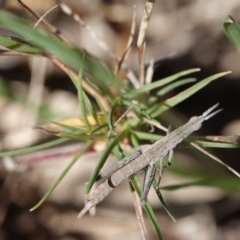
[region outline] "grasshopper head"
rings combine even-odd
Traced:
[[[192,124],[193,129],[196,131],[201,128],[202,124],[202,123],[204,120],[204,116],[194,116],[190,118],[189,122],[193,123]]]

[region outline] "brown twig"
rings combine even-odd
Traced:
[[[146,74],[145,81],[146,84],[150,84],[152,81],[152,79],[154,71],[154,59],[152,58],[149,63],[149,64],[147,68]]]
[[[145,80],[144,82],[145,74],[145,68],[144,64],[145,56],[146,46],[146,42],[144,42],[142,46],[138,48],[139,64],[139,78],[140,86],[143,86],[145,83],[144,84]]]
[[[236,176],[240,178],[240,173],[239,173],[232,168],[228,165],[222,161],[222,160],[211,154],[207,151],[196,144],[192,142],[190,144],[203,153],[211,158],[225,167],[231,172],[236,175]]]
[[[133,12],[132,23],[129,37],[128,42],[125,49],[123,54],[121,58],[119,59],[115,73],[116,72],[117,74],[122,67],[122,65],[126,60],[129,55],[132,45],[134,36],[135,35],[136,27],[136,5],[134,5],[133,10]]]
[[[43,24],[48,30],[54,34],[59,36],[62,40],[68,43],[69,43],[69,40],[61,33],[62,32],[43,18],[36,12],[29,7],[20,0],[16,0],[20,5],[20,6],[33,16],[39,21],[40,20],[41,24]],[[82,84],[84,89],[90,94],[94,97],[97,97],[106,111],[110,110],[110,106],[107,100],[98,92],[90,85],[85,81],[83,81]],[[44,56],[46,56],[53,62],[55,66],[56,66],[64,72],[66,73],[68,72],[68,68],[63,65],[59,60],[55,59],[52,58],[46,55]],[[76,74],[72,72],[73,75],[76,80],[78,79]],[[13,55],[13,52],[8,52],[9,55]],[[27,56],[25,54],[21,54],[23,57],[23,55]],[[5,54],[6,55],[7,55],[6,51]]]
[[[73,17],[73,19],[77,22],[89,33],[93,40],[97,43],[100,48],[104,51],[113,59],[118,63],[119,63],[120,59],[119,57],[115,55],[104,41],[99,38],[91,27],[85,23],[81,17],[76,13],[71,10],[66,4],[62,3],[61,2],[60,6],[63,12],[68,15]],[[121,65],[121,68],[125,71],[127,76],[129,80],[135,88],[138,88],[139,86],[138,80],[132,70],[130,69],[129,68],[125,62],[124,61]]]
[[[147,232],[144,220],[141,204],[140,200],[136,192],[131,183],[130,184],[130,188],[132,193],[134,205],[136,214],[140,229],[143,239],[143,240],[147,240]]]
[[[103,96],[97,91],[89,84],[85,81],[82,81],[82,87],[92,96],[98,98],[98,99],[102,105],[105,110],[105,111],[109,111],[110,107],[110,105],[107,99]],[[71,70],[61,63],[59,60],[52,58],[51,60],[54,64],[55,65],[60,69],[67,74],[70,72],[72,76],[73,76],[76,81],[78,81],[78,77],[76,73]]]
[[[143,86],[144,84],[144,59],[146,43],[145,38],[146,40],[146,32],[151,16],[155,0],[147,0],[145,6],[143,15],[140,27],[137,43],[139,59],[139,78],[140,86]]]
[[[114,127],[116,127],[119,123],[132,109],[132,107],[129,107],[117,120],[114,124]]]
[[[29,53],[20,52],[18,52],[11,50],[7,50],[1,49],[0,51],[0,55],[5,56],[20,56],[29,57],[33,55]]]
[[[214,142],[230,143],[233,144],[240,144],[240,136],[238,135],[233,135],[231,136],[202,136],[197,138],[197,140],[210,140]]]
[[[57,7],[60,5],[57,5],[59,4],[55,5],[44,14],[41,16],[35,24],[33,28],[36,28],[39,24],[42,20],[43,21],[46,16]]]
[[[47,20],[43,19],[41,20],[41,24],[45,26],[46,28],[47,29],[54,34],[59,36],[63,41],[69,43],[70,41],[62,34],[60,30],[48,22]],[[40,15],[20,0],[15,0],[21,7],[29,13],[36,19],[38,20],[41,19],[41,15]]]
[[[89,84],[83,79],[85,81],[82,81],[82,85],[84,89],[87,92],[92,96],[98,98],[98,99],[102,105],[105,110],[105,111],[109,111],[110,107],[110,105],[109,103],[104,96],[103,96],[97,91]],[[69,73],[67,72],[71,72],[72,75],[77,82],[77,80],[78,78],[76,73],[75,73],[65,66],[58,60],[46,55],[41,55],[45,57],[46,57],[50,60],[51,60],[54,65],[62,71],[67,74]],[[31,54],[20,52],[18,52],[10,50],[0,50],[0,55],[9,56],[20,56],[29,57],[33,55]]]

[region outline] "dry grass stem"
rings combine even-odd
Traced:
[[[138,38],[137,43],[139,59],[139,78],[140,86],[143,86],[144,84],[144,75],[145,77],[144,68],[145,53],[146,47],[146,40],[145,42],[146,36],[146,32],[151,16],[153,8],[154,2],[156,1],[152,0],[147,0],[145,6],[144,11],[142,19],[140,26]]]
[[[114,124],[114,127],[116,127],[119,123],[132,109],[132,107],[129,107],[117,120]]]
[[[214,142],[221,142],[225,143],[238,144],[240,143],[240,136],[238,135],[235,135],[231,136],[202,136],[197,138],[200,140],[210,140]]]
[[[62,34],[60,30],[51,24],[43,18],[41,21],[41,24],[45,26],[46,28],[47,29],[54,34],[59,36],[63,41],[69,43],[69,40]],[[38,20],[42,18],[39,14],[29,7],[24,3],[20,0],[16,0],[24,10],[25,10],[29,13],[36,19]]]
[[[136,192],[130,183],[128,184],[130,184],[130,188],[132,193],[134,206],[135,208],[136,215],[140,229],[143,240],[147,240],[147,232],[145,224],[142,210],[142,206],[140,200],[140,199],[137,194]]]
[[[150,61],[146,71],[145,84],[150,84],[152,81],[153,76],[154,72],[154,60],[153,57]]]
[[[63,12],[68,15],[73,17],[74,20],[78,23],[89,33],[93,40],[97,43],[99,47],[107,53],[108,53],[109,56],[115,60],[118,61],[118,57],[114,54],[105,42],[101,40],[90,26],[86,24],[80,16],[76,13],[71,10],[66,4],[62,3],[61,2],[60,6]]]
[[[150,126],[154,126],[161,130],[164,130],[162,131],[167,132],[167,128],[162,125],[161,124],[156,122],[157,121],[152,121],[152,120],[147,118],[143,118],[143,120],[149,124]]]
[[[39,22],[43,24],[46,28],[54,34],[57,34],[63,41],[68,42],[70,41],[64,36],[62,34],[59,29],[52,25],[37,13],[25,4],[20,0],[16,0],[20,5],[20,6],[37,19],[38,19],[37,23],[33,26],[35,27]],[[98,92],[90,85],[85,81],[81,82],[85,91],[86,90],[91,96],[96,97],[97,97],[106,111],[110,110],[110,106],[107,100]],[[76,80],[78,79],[77,74],[71,71],[60,62],[56,59],[51,58],[47,56],[53,63],[56,66],[60,69],[67,74],[70,71]],[[28,54],[22,53],[17,53],[13,51],[7,51],[3,50],[4,55],[10,55],[25,56],[29,56]],[[57,5],[53,7],[60,6],[58,5]],[[47,12],[48,13],[51,9]],[[46,16],[46,13],[45,15],[42,16]]]
[[[97,91],[89,84],[83,79],[82,84],[83,89],[91,95],[92,97],[97,98],[102,105],[105,110],[105,111],[109,111],[111,107],[110,108],[110,104],[107,99],[103,96]],[[76,73],[72,71],[64,65],[59,61],[57,59],[53,59],[53,57],[51,60],[54,64],[56,66],[60,69],[67,74],[70,72],[76,81],[78,81],[78,77]]]
[[[123,54],[118,63],[115,73],[119,72],[119,70],[123,67],[121,67],[122,65],[126,60],[129,55],[132,45],[134,36],[135,35],[136,27],[136,5],[134,5],[133,10],[133,14],[131,28],[129,37],[128,42],[125,49]]]
[[[102,104],[103,108],[107,111],[109,111],[110,107],[110,105],[106,98],[103,96],[97,91],[89,84],[83,79],[82,83],[83,89],[87,92],[92,96],[98,98],[99,102]],[[74,76],[74,78],[77,82],[78,77],[76,73],[72,71],[61,63],[61,62],[56,59],[52,58],[51,58],[48,56],[46,56],[55,66],[65,73],[68,74],[68,72],[71,72],[72,76]],[[0,50],[0,54],[6,56],[17,56],[32,57],[32,54],[23,53],[21,52],[17,52],[10,50]]]
[[[22,52],[17,52],[12,50],[8,50],[2,49],[0,51],[0,55],[3,56],[21,56],[28,57],[32,57],[32,54],[30,54]]]
[[[89,33],[93,40],[97,43],[100,48],[104,51],[114,60],[118,63],[119,63],[120,59],[118,56],[116,56],[104,41],[100,39],[92,28],[84,22],[82,18],[76,13],[71,10],[66,4],[62,3],[61,2],[60,6],[63,12],[68,15],[73,17],[73,19],[77,22]],[[136,77],[133,71],[129,68],[125,62],[122,62],[121,67],[125,72],[129,80],[135,88],[139,87],[139,85]],[[134,23],[132,27],[133,29],[134,27]]]
[[[144,43],[139,49],[138,47],[139,63],[139,78],[140,86],[143,86],[145,82],[144,80],[145,76],[145,63],[144,65],[145,55],[146,47],[146,43]]]
[[[146,2],[144,11],[143,16],[140,27],[137,43],[138,48],[141,48],[145,42],[146,35],[146,31],[150,20],[153,8],[153,7],[155,0],[147,0]]]
[[[225,167],[231,172],[237,176],[239,179],[240,177],[240,173],[239,173],[232,168],[228,165],[222,161],[222,160],[211,154],[207,151],[196,144],[192,142],[190,144],[203,153],[211,158]]]
[[[44,18],[52,11],[59,6],[58,4],[54,6],[50,9],[44,14],[43,14],[35,24],[33,28],[36,28],[39,24],[42,20],[43,21]]]

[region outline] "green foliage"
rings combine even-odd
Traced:
[[[231,16],[229,16],[224,20],[223,25],[223,27],[227,36],[229,39],[237,49],[239,52],[240,50],[240,30],[239,26]]]
[[[79,104],[84,125],[83,127],[68,125],[59,122],[54,123],[63,129],[56,134],[60,139],[34,147],[25,149],[0,153],[0,156],[5,156],[25,153],[42,149],[73,139],[86,141],[84,146],[73,159],[39,203],[30,210],[34,210],[42,204],[61,181],[77,160],[93,142],[101,139],[107,142],[108,146],[101,157],[89,181],[86,190],[86,194],[90,191],[97,177],[108,158],[111,153],[115,154],[120,161],[126,154],[120,147],[120,143],[124,138],[128,138],[131,146],[137,146],[144,141],[155,141],[161,139],[164,135],[146,132],[150,125],[145,120],[146,118],[159,125],[159,116],[165,111],[169,110],[212,82],[229,73],[228,72],[215,74],[198,82],[171,98],[165,99],[166,93],[181,86],[194,82],[194,78],[188,76],[200,69],[192,69],[180,72],[168,77],[135,89],[130,84],[126,84],[113,74],[109,67],[105,66],[98,60],[79,49],[62,41],[59,37],[41,28],[33,29],[31,23],[3,11],[0,11],[0,25],[25,40],[23,41],[0,36],[0,45],[8,49],[17,53],[25,53],[29,55],[39,55],[47,57],[50,59],[56,58],[62,63],[79,73],[77,80],[69,69],[68,73],[70,78],[74,83],[78,94]],[[171,190],[194,185],[204,185],[221,188],[227,192],[229,185],[224,184],[222,177],[212,177],[203,178],[201,173],[195,172],[196,169],[191,169],[185,172],[186,175],[190,171],[192,180],[187,183],[163,187],[162,189]],[[89,84],[96,92],[105,97],[105,100],[109,102],[109,109],[106,109],[101,101],[97,97],[94,103],[90,100],[83,86],[83,81]],[[225,30],[236,46],[239,46],[240,38],[239,30],[237,26],[226,22],[224,24]],[[152,224],[157,234],[159,239],[162,239],[157,220],[149,202],[143,208],[144,209]],[[237,144],[213,142],[208,140],[195,141],[199,146],[210,147],[234,148],[239,147]],[[122,115],[127,107],[131,107],[136,117],[133,118],[126,116],[118,123],[121,130],[116,130],[115,124],[119,116],[119,111]],[[153,185],[161,203],[170,217],[174,219],[164,200],[160,191],[154,181]],[[138,178],[135,175],[131,177],[131,182],[138,195],[141,196],[141,189]],[[232,188],[239,186],[239,179],[229,177],[227,183],[231,184]],[[90,122],[91,116],[94,120],[94,124]],[[98,113],[99,109],[102,113]]]

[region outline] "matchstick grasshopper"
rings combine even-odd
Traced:
[[[173,131],[166,136],[162,139],[152,144],[152,145],[135,148],[134,152],[129,156],[124,158],[109,169],[98,176],[97,180],[104,178],[108,178],[99,187],[94,190],[87,200],[85,206],[79,214],[77,218],[80,218],[91,208],[100,202],[116,187],[124,180],[130,177],[130,176],[147,167],[147,171],[146,171],[141,200],[143,204],[145,203],[149,190],[155,174],[155,163],[160,159],[170,152],[180,143],[189,136],[192,132],[196,131],[201,128],[203,122],[209,119],[221,111],[223,110],[221,109],[212,112],[219,104],[217,103],[206,111],[201,115],[192,117],[187,123]]]

